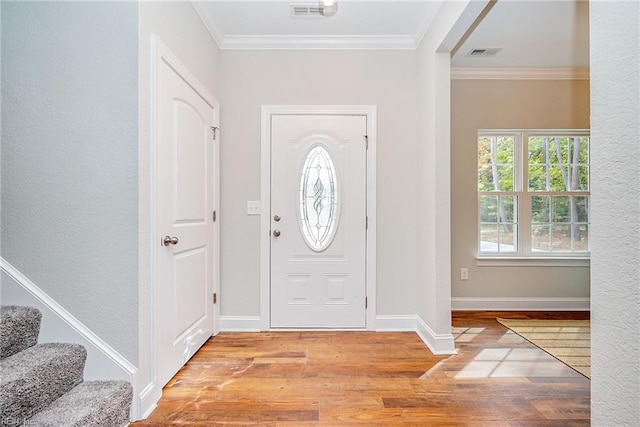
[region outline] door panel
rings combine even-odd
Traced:
[[[208,156],[207,152],[209,143],[206,138],[208,133],[207,122],[200,114],[197,108],[202,106],[193,106],[179,99],[174,99],[174,110],[175,123],[174,128],[179,134],[175,136],[180,139],[175,147],[176,151],[175,160],[176,184],[175,215],[176,221],[183,224],[192,223],[204,223],[206,215],[205,208],[208,187],[207,182]],[[184,144],[178,144],[181,140]]]
[[[366,194],[366,117],[342,115],[273,115],[271,127],[271,229],[271,327],[308,328],[365,328]]]
[[[207,314],[208,295],[206,294],[207,290],[202,284],[207,282],[207,259],[209,255],[206,248],[196,248],[196,249],[184,252],[174,254],[174,263],[175,269],[174,282],[181,285],[174,287],[174,298],[178,307],[182,308],[178,310],[173,335],[174,341],[178,340],[186,333],[199,321],[203,321]]]
[[[157,142],[157,201],[158,205],[157,222],[158,265],[157,292],[158,311],[156,329],[158,348],[158,382],[162,385],[166,384],[212,334],[214,329],[213,303],[212,299],[214,284],[214,230],[211,216],[214,200],[214,148],[211,128],[214,124],[214,107],[195,90],[176,69],[162,60],[158,69],[157,116],[158,129]],[[164,245],[163,236],[176,237],[177,242]]]

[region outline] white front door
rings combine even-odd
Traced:
[[[366,242],[367,174],[366,147],[367,119],[366,115],[272,115],[271,120],[271,252],[271,311],[271,328],[364,328],[366,324],[365,312],[366,284]]]
[[[214,312],[213,299],[217,249],[213,213],[217,197],[216,150],[212,127],[217,119],[217,105],[184,67],[169,52],[161,52],[157,65],[156,101],[157,145],[157,223],[155,244],[157,248],[156,322],[154,326],[156,332],[159,386],[165,385],[214,332]]]

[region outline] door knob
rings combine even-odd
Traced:
[[[276,229],[274,230],[273,231],[273,236],[275,237],[279,237],[281,234],[280,230]]]
[[[281,217],[280,216],[276,214],[277,215],[274,215],[273,219],[275,222],[279,222],[281,219]]]
[[[166,235],[163,239],[162,242],[164,246],[174,245],[178,244],[179,240],[178,237]]]

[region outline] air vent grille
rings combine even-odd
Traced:
[[[470,57],[492,57],[497,55],[502,49],[503,48],[474,48],[465,56]]]
[[[323,9],[321,6],[309,5],[291,5],[291,9],[292,17],[299,19],[306,19],[323,18]]]

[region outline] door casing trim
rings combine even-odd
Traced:
[[[377,106],[373,105],[263,105],[261,109],[261,196],[260,239],[260,329],[264,331],[270,330],[270,289],[271,261],[270,250],[271,174],[271,117],[275,115],[337,115],[366,116],[368,143],[366,173],[368,228],[366,242],[365,267],[367,306],[365,317],[366,321],[366,330],[376,330],[376,223],[376,174],[377,122]]]

